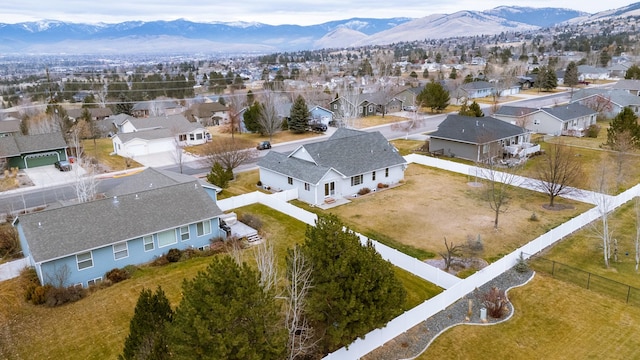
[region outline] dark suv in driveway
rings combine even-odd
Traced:
[[[260,150],[271,149],[271,145],[269,141],[263,141],[259,143],[258,142],[257,149]]]
[[[55,167],[61,171],[68,171],[72,170],[72,166],[70,162],[65,160],[59,160],[61,161],[56,161],[54,164]]]

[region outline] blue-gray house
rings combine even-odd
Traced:
[[[224,238],[227,234],[220,227],[219,217],[222,213],[215,200],[215,188],[205,186],[196,178],[153,169],[149,169],[128,178],[103,199],[54,208],[19,216],[15,221],[24,255],[35,269],[41,282],[64,286],[77,285],[88,286],[101,282],[108,270],[147,263],[164,254],[171,248],[207,248],[213,238]]]

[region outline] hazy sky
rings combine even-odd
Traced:
[[[257,22],[274,25],[283,24],[292,24],[307,25],[358,17],[376,18],[405,17],[419,18],[433,14],[449,14],[462,10],[486,10],[503,5],[539,7],[561,7],[593,13],[629,5],[638,0],[610,0],[606,1],[586,0],[456,0],[389,0],[385,1],[355,0],[316,0],[312,1],[270,0],[207,0],[195,1],[173,0],[99,0],[95,1],[77,0],[13,0],[3,3],[0,12],[0,23],[13,23],[46,19],[57,20],[78,23],[114,23],[132,20],[150,21],[183,19],[200,22],[232,22],[236,21]]]

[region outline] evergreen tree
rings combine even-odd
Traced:
[[[308,315],[318,333],[323,335],[321,347],[324,352],[332,351],[340,346],[349,344],[355,339],[376,328],[382,327],[390,320],[401,313],[406,294],[402,284],[395,276],[392,265],[381,258],[370,243],[365,246],[361,245],[358,236],[352,232],[343,230],[344,226],[335,215],[319,216],[315,227],[307,226],[305,242],[302,247],[302,254],[311,262],[313,286],[310,290],[308,300]]]
[[[171,335],[170,348],[173,359],[239,359],[246,360],[271,359],[278,360],[283,359],[286,351],[287,337],[280,312],[280,308],[276,302],[272,293],[262,288],[259,273],[245,263],[239,265],[229,256],[215,257],[206,270],[199,272],[194,279],[184,281],[182,287],[183,298],[176,310],[170,330]]]
[[[291,109],[290,116],[288,123],[289,130],[295,133],[302,133],[306,131],[308,125],[309,111],[306,102],[302,96],[298,95],[293,104]]]
[[[215,162],[210,172],[206,177],[208,182],[221,188],[224,189],[228,187],[228,184],[234,177],[232,169],[225,169],[219,162]]]
[[[618,135],[624,132],[628,132],[631,136],[632,143],[637,147],[640,142],[640,127],[638,124],[637,117],[633,110],[628,107],[624,107],[622,111],[611,121],[607,130],[607,144],[611,146],[615,146]]]
[[[627,70],[625,74],[625,79],[631,79],[636,80],[640,79],[640,68],[638,65],[634,64],[627,69]]]
[[[457,69],[454,67],[453,67],[449,75],[449,79],[455,79],[453,80],[457,79]]]
[[[481,117],[485,116],[481,109],[479,104],[475,101],[473,101],[471,105],[467,105],[466,101],[461,107],[458,113],[458,114],[464,116],[477,117]]]
[[[125,114],[131,116],[133,115],[133,105],[130,100],[126,97],[124,93],[120,93],[119,98],[119,102],[116,104],[114,113],[117,114]]]
[[[420,94],[417,97],[417,102],[421,104],[432,109],[432,111],[440,111],[445,109],[449,104],[450,99],[449,92],[439,83],[432,81],[427,84]]]
[[[536,83],[536,87],[545,91],[550,91],[557,87],[557,77],[554,70],[546,66],[539,67],[539,70],[537,76]]]
[[[571,61],[567,66],[564,77],[564,85],[566,85],[570,87],[573,87],[578,84],[579,80],[579,77],[577,65],[574,61]]]
[[[262,106],[259,102],[255,102],[243,113],[243,121],[246,129],[251,132],[257,132],[263,135],[263,130],[260,125],[259,118]]]
[[[428,69],[425,68],[422,75],[423,78],[427,79],[429,78],[429,74]]]
[[[122,360],[138,360],[147,359],[152,360],[169,359],[169,352],[167,351],[168,337],[167,327],[171,322],[173,318],[173,313],[170,304],[160,286],[154,294],[148,289],[142,289],[135,308],[134,315],[131,320],[129,334],[125,341],[123,352],[118,358]]]

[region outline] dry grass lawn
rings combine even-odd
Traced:
[[[457,326],[447,331],[435,340],[429,348],[417,359],[532,359],[640,359],[640,339],[637,335],[640,330],[640,309],[572,285],[538,274],[530,283],[523,287],[510,290],[509,296],[515,306],[515,313],[512,319],[502,324],[489,326]]]
[[[576,207],[559,211],[548,211],[541,206],[549,201],[545,195],[530,191],[514,188],[508,211],[500,215],[498,231],[493,229],[494,214],[487,201],[483,200],[484,187],[475,187],[468,184],[476,179],[419,165],[410,165],[405,173],[405,183],[397,187],[354,199],[350,204],[339,206],[328,211],[338,215],[353,229],[385,242],[389,240],[434,254],[444,251],[444,238],[456,244],[466,244],[468,236],[475,238],[479,233],[484,244],[484,252],[479,255],[490,262],[506,254],[552,228],[588,209],[591,205],[560,199],[560,203]],[[534,212],[539,221],[529,221]]]
[[[84,154],[85,156],[94,158],[102,165],[106,167],[111,171],[116,171],[125,170],[129,168],[134,168],[143,166],[134,160],[129,159],[116,155],[110,155],[113,151],[113,144],[111,138],[101,138],[96,140],[95,145],[92,139],[83,140]]]

